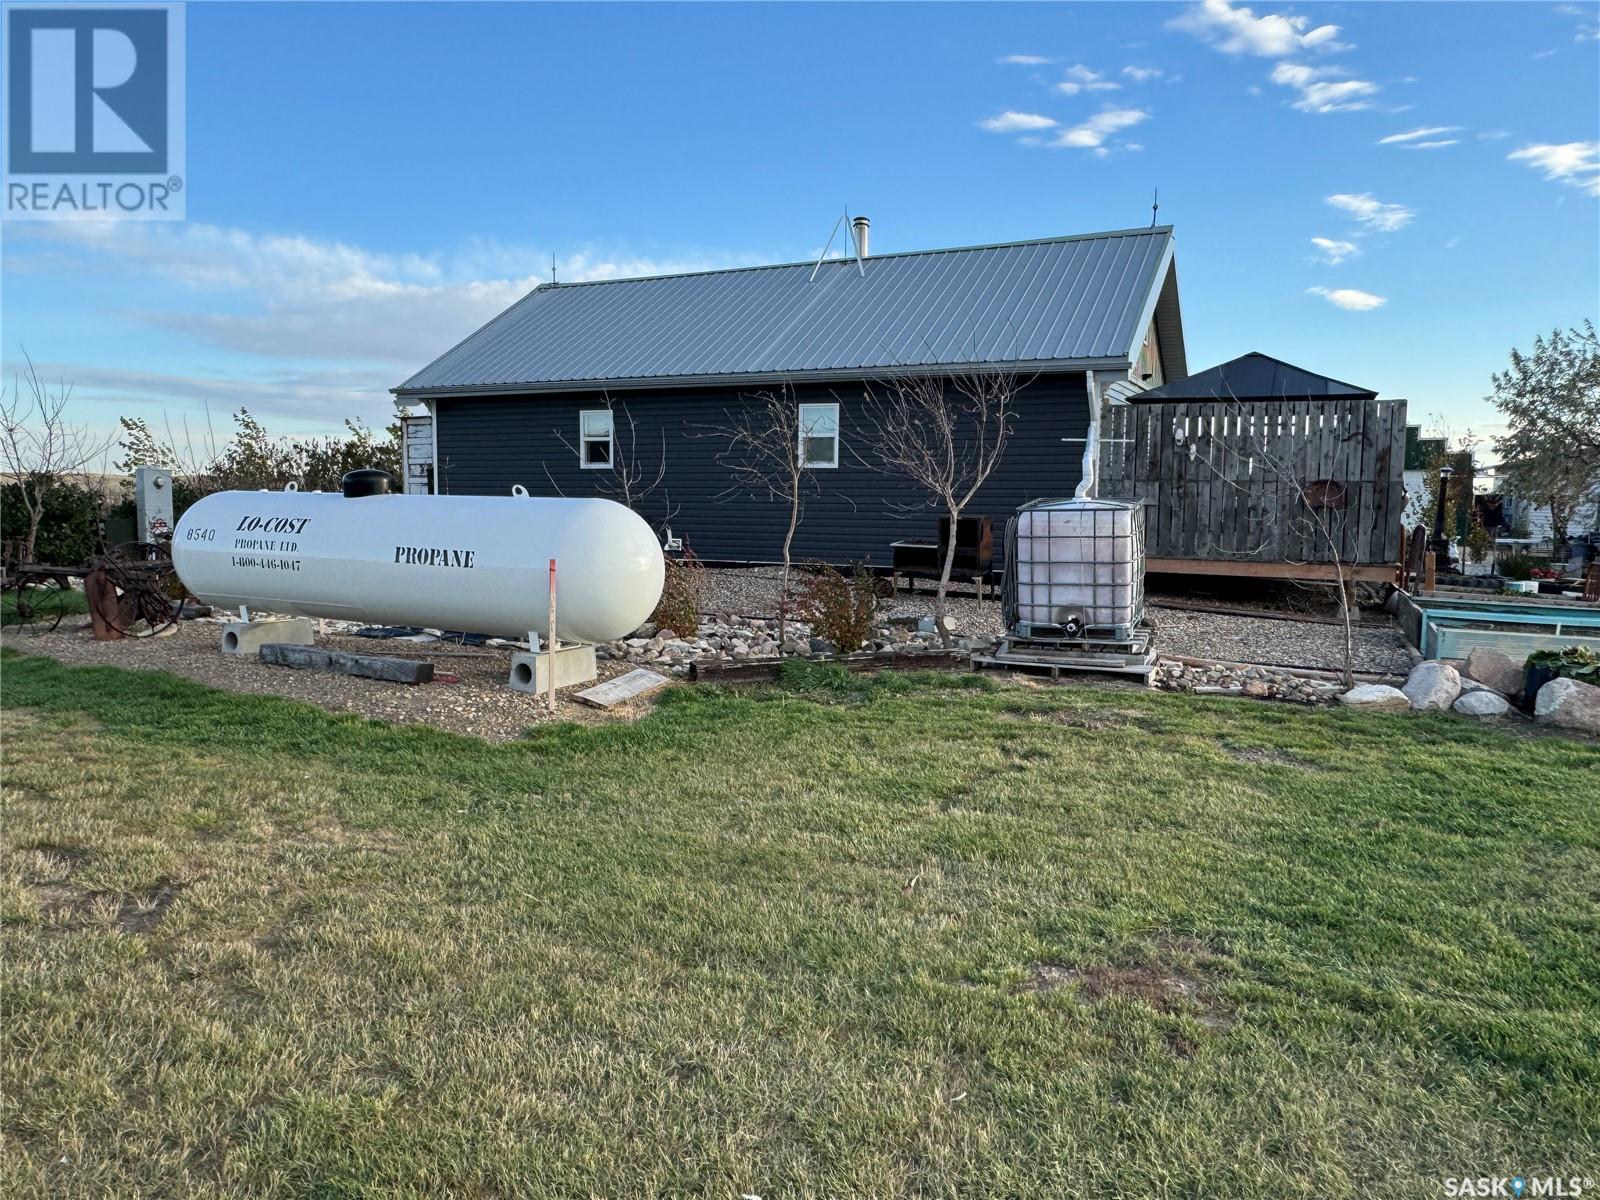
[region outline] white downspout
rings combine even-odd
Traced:
[[[1086,371],[1087,401],[1089,412],[1088,425],[1082,462],[1081,478],[1073,497],[1079,500],[1097,498],[1098,489],[1099,428],[1101,419],[1101,398],[1095,371]]]

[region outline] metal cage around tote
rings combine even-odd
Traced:
[[[1006,570],[1002,591],[1002,616],[1008,630],[1017,636],[1035,640],[1128,640],[1144,616],[1144,515],[1142,506],[1110,500],[1039,500],[1021,508],[1007,524],[1005,536]]]

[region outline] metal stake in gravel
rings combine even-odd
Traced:
[[[556,595],[557,573],[557,559],[551,558],[548,565],[549,574],[548,597],[548,644],[546,648],[549,663],[548,680],[548,707],[553,714],[556,707],[556,681],[555,652],[559,645],[556,629],[557,603]]]

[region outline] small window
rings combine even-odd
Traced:
[[[801,460],[802,466],[810,468],[837,468],[839,461],[839,405],[834,403],[799,404],[798,418]]]
[[[611,467],[613,462],[612,447],[613,423],[611,410],[590,410],[580,412],[580,463],[583,468],[603,469]]]

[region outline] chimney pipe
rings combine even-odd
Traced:
[[[863,258],[867,257],[869,252],[869,242],[870,220],[864,216],[857,216],[852,221],[852,229],[858,254]]]

